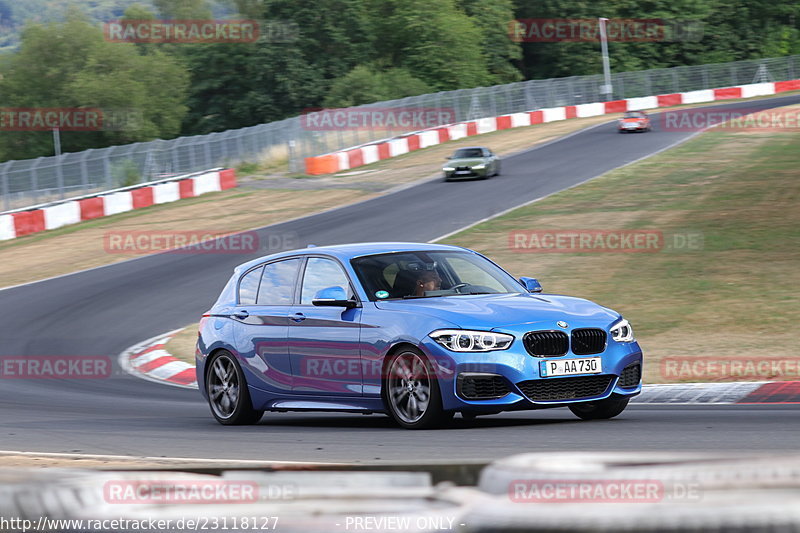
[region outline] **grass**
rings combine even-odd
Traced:
[[[157,205],[30,235],[0,243],[0,279],[5,286],[27,282],[116,262],[142,255],[146,250],[129,252],[107,247],[107,235],[126,237],[131,232],[152,232],[158,235],[189,231],[223,233],[241,231],[287,220],[370,197],[371,193],[350,189],[300,191],[296,190],[263,189],[255,190],[236,188],[179,201],[172,204]]]
[[[330,176],[308,179],[315,184],[307,190],[247,189],[245,179],[239,179],[244,186],[172,203],[148,207],[0,242],[0,278],[2,286],[18,284],[121,261],[136,256],[128,253],[108,253],[104,248],[104,234],[108,232],[143,231],[206,231],[231,232],[247,230],[370,198],[376,190],[387,189],[397,184],[413,182],[437,172],[445,158],[456,146],[489,143],[500,154],[508,153],[562,136],[590,125],[609,120],[609,116],[588,119],[576,119],[492,133],[460,140],[428,148],[375,164],[372,173],[349,176]],[[252,177],[258,181],[260,172],[269,174],[286,164],[289,155],[285,147],[273,147],[263,153],[259,164],[241,163],[237,169],[244,175],[255,173]],[[330,183],[342,184],[349,188],[329,188]],[[368,180],[369,190],[364,188],[364,180]],[[309,178],[302,175],[290,175],[297,178]]]
[[[614,171],[592,181],[491,220],[445,239],[446,243],[469,247],[488,255],[517,275],[533,275],[541,280],[547,292],[577,295],[617,309],[633,322],[646,357],[646,383],[676,381],[662,373],[661,362],[670,357],[746,357],[756,360],[775,358],[796,359],[799,355],[794,343],[793,325],[800,321],[800,300],[792,288],[800,285],[800,131],[736,131],[712,130],[662,154]],[[509,232],[534,229],[655,230],[662,232],[666,246],[656,253],[526,253],[512,248],[509,241]],[[194,323],[168,343],[167,349],[178,357],[192,363],[197,327]],[[680,378],[687,381],[713,381],[708,377],[685,375]],[[758,375],[758,379],[795,377],[778,375]],[[684,240],[692,246],[674,246]]]
[[[800,319],[800,301],[794,288],[800,284],[800,131],[735,131],[713,130],[667,152],[610,173],[591,182],[513,211],[448,238],[444,242],[472,248],[488,255],[515,274],[539,277],[547,292],[579,295],[616,309],[632,321],[648,362],[647,382],[665,381],[658,363],[667,357],[702,356],[717,358],[734,357],[797,359],[794,326]],[[515,248],[509,240],[509,232],[533,230],[619,230],[642,229],[662,231],[667,247],[655,253],[528,253]],[[695,249],[668,247],[688,235],[693,235]],[[757,376],[763,379],[799,376]]]
[[[195,346],[197,341],[199,324],[195,323],[181,330],[166,343],[164,349],[175,357],[193,365],[195,364]]]

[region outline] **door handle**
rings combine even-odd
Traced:
[[[241,309],[243,310],[237,310],[233,312],[233,316],[238,319],[243,320],[249,317],[249,312],[246,310]]]
[[[291,315],[290,314],[290,319],[295,322],[300,322],[304,320],[306,318],[304,314],[300,312],[299,312]]]

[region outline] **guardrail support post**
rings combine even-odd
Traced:
[[[4,210],[10,210],[10,196],[8,178],[10,164],[5,164],[7,165],[2,165],[3,168],[1,181],[2,189],[2,193],[4,201]]]

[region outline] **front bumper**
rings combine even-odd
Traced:
[[[488,168],[478,169],[470,168],[469,171],[443,171],[445,178],[449,180],[468,179],[481,178],[487,176]]]
[[[429,356],[439,384],[444,409],[479,413],[523,409],[533,409],[560,406],[578,402],[596,401],[613,396],[634,396],[641,392],[642,383],[643,357],[638,343],[620,343],[609,340],[605,352],[588,356],[569,354],[558,357],[535,357],[527,353],[519,339],[507,350],[477,353],[453,353],[431,340],[422,345]],[[585,374],[561,377],[541,377],[540,372],[540,361],[556,359],[578,359],[587,357],[602,357],[602,370],[601,374]],[[475,398],[475,390],[479,390],[487,397]],[[473,385],[476,375],[481,381],[477,389]],[[633,369],[638,363],[638,380]],[[503,394],[502,382],[508,392]],[[625,380],[621,379],[626,368]],[[632,386],[632,379],[637,383]]]

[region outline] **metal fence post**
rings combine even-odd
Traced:
[[[94,149],[89,149],[84,152],[80,160],[80,165],[81,181],[84,191],[88,190],[88,171],[86,161],[88,157]]]
[[[110,159],[110,154],[105,153],[103,158],[103,162],[104,180],[108,189],[113,189],[112,179],[113,181]]]
[[[10,210],[10,196],[8,179],[9,169],[13,162],[9,162],[9,163],[1,165],[2,167],[2,184],[2,193],[4,200],[4,210]]]
[[[32,195],[33,198],[38,198],[39,194],[38,187],[38,176],[36,172],[38,166],[43,158],[39,157],[34,162],[30,169],[31,177],[31,186],[30,190],[33,194]]]

